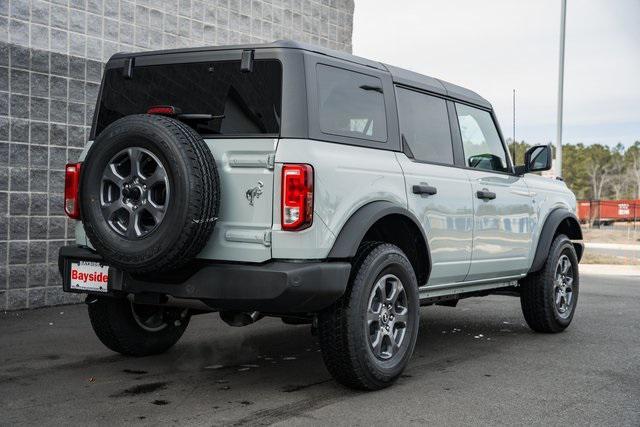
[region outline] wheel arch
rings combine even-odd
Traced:
[[[542,268],[553,241],[556,236],[560,234],[564,234],[572,240],[583,240],[582,231],[578,219],[575,214],[564,208],[556,208],[550,212],[545,221],[540,233],[536,250],[529,273],[537,272]],[[579,262],[583,253],[583,244],[579,242],[573,242]]]
[[[351,259],[356,255],[358,248],[363,241],[380,241],[394,244],[405,252],[415,271],[419,286],[426,284],[431,268],[431,260],[427,238],[425,232],[418,219],[409,211],[405,208],[388,201],[375,201],[367,204],[358,209],[346,222],[339,233],[328,256],[333,259]]]

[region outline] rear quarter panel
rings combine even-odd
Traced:
[[[272,254],[274,258],[295,259],[319,259],[326,258],[343,226],[353,213],[366,204],[375,201],[387,201],[406,207],[407,205],[403,174],[393,152],[389,151],[304,139],[280,139],[277,150],[275,170],[273,214],[274,222],[272,232]],[[314,216],[313,225],[308,229],[300,232],[282,231],[281,226],[280,197],[282,163],[304,163],[312,165],[314,172]]]

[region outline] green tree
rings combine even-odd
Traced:
[[[626,198],[629,179],[629,175],[626,170],[626,166],[624,160],[625,147],[619,142],[611,151],[611,157],[610,161],[611,167],[611,175],[609,183],[610,192],[605,195],[615,199],[621,199]]]
[[[601,144],[593,144],[584,148],[584,156],[587,162],[585,169],[590,183],[590,199],[600,200],[604,194],[605,186],[610,182],[613,169],[612,153],[609,147]]]
[[[620,143],[613,147],[600,144],[585,145],[581,143],[563,145],[563,178],[568,187],[575,193],[578,199],[615,199],[636,198],[640,199],[640,141],[636,141],[632,146],[627,148]],[[516,165],[524,164],[524,152],[538,143],[532,144],[522,141],[513,142],[510,138],[506,140],[510,154]],[[555,158],[555,146],[551,147]]]
[[[577,199],[584,199],[589,198],[589,182],[586,169],[587,163],[584,153],[585,148],[583,144],[568,144],[563,147],[563,178],[568,186],[576,195]]]
[[[632,193],[632,197],[640,200],[640,141],[636,141],[632,146],[628,148],[624,154],[624,162],[626,166],[629,175],[630,175],[634,189]]]

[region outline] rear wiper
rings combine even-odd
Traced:
[[[175,107],[170,105],[158,105],[150,107],[147,111],[147,114],[164,115],[162,116],[174,117],[180,120],[191,121],[210,121],[216,119],[224,119],[226,115],[217,115],[202,113],[183,113],[179,107]]]
[[[216,119],[221,119],[225,118],[225,115],[202,114],[200,113],[181,113],[176,115],[176,118],[180,120],[193,121],[208,121]]]

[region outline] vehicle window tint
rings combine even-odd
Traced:
[[[136,66],[130,79],[123,77],[121,67],[106,70],[99,107],[96,134],[114,121],[127,115],[145,113],[151,106],[170,105],[180,109],[182,113],[197,114],[209,114],[213,116],[210,120],[191,120],[186,122],[200,133],[209,136],[235,135],[247,136],[278,135],[280,129],[282,78],[282,67],[278,60],[254,60],[252,73],[241,72],[240,61],[227,61]]]
[[[466,162],[467,166],[472,168],[495,171],[508,172],[508,165],[505,151],[496,127],[489,112],[462,104],[456,104],[458,118],[461,134]]]
[[[400,129],[405,142],[409,147],[416,160],[448,164],[453,164],[453,150],[447,110],[445,100],[403,88],[397,88]]]
[[[319,110],[320,130],[325,133],[367,139],[380,142],[387,141],[386,120],[384,98],[381,79],[355,72],[319,64],[317,68],[318,80]]]

